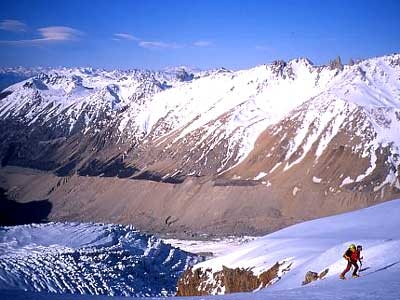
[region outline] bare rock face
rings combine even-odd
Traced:
[[[233,269],[223,266],[222,270],[213,273],[211,269],[206,269],[198,268],[194,270],[191,268],[186,271],[181,277],[178,282],[177,296],[200,296],[220,294],[225,294],[241,292],[250,292],[268,286],[273,280],[277,278],[280,265],[277,263],[266,271],[257,276],[253,272],[250,267],[246,269],[240,268]]]
[[[302,283],[302,285],[305,285],[310,283],[319,279],[321,279],[328,273],[329,269],[326,269],[319,274],[315,272],[311,271],[308,271],[305,276],[305,280]]]

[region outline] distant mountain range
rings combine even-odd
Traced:
[[[216,186],[260,186],[286,205],[277,204],[281,214],[290,219],[293,214],[303,218],[355,208],[353,202],[359,207],[396,197],[400,191],[399,173],[400,169],[400,54],[362,60],[351,65],[336,63],[325,66],[314,66],[309,60],[302,58],[289,61],[278,61],[247,70],[235,71],[224,69],[201,71],[179,68],[157,72],[140,70],[122,71],[118,70],[110,71],[81,68],[42,69],[31,78],[25,72],[14,71],[23,78],[29,77],[6,88],[0,93],[0,156],[2,165],[14,165],[52,171],[59,176],[71,175],[129,178],[179,184],[189,178],[205,180]],[[317,198],[311,206],[306,199]],[[250,205],[250,210],[258,209]]]

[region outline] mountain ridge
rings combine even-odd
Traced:
[[[59,176],[85,176],[126,178],[180,184],[192,178],[215,187],[264,186],[256,198],[261,200],[266,192],[280,203],[272,206],[289,219],[295,215],[295,220],[320,216],[395,198],[400,192],[399,176],[400,166],[400,138],[397,133],[400,129],[400,54],[395,54],[360,61],[352,65],[315,66],[307,59],[295,59],[288,62],[278,61],[247,70],[231,71],[224,69],[194,73],[168,73],[145,71],[114,71],[74,69],[52,70],[8,87],[0,102],[0,154],[2,165],[13,165],[50,171]],[[355,204],[348,204],[348,194],[354,194]],[[319,201],[327,207],[308,208]],[[221,193],[218,197],[228,204],[227,194]],[[212,194],[218,190],[207,186],[206,190]],[[229,207],[225,207],[224,217],[229,218]],[[195,184],[191,187],[196,191],[203,190]],[[245,199],[241,198],[236,200],[245,203]],[[144,201],[139,197],[135,201]]]

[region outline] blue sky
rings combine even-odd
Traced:
[[[0,5],[0,66],[86,66],[110,68],[136,68],[159,69],[170,66],[188,65],[205,69],[223,66],[232,69],[242,69],[279,59],[287,60],[298,57],[307,57],[317,64],[322,64],[339,55],[345,63],[350,58],[362,58],[400,52],[400,1],[394,0],[338,0],[334,1],[314,0],[247,1],[223,0],[164,0],[160,1],[132,0],[97,1],[81,0],[1,0]]]

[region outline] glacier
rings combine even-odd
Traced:
[[[6,290],[11,289],[25,291],[78,294],[138,296],[166,296],[175,294],[176,283],[181,273],[201,258],[168,245],[153,236],[142,234],[131,226],[126,226],[111,224],[85,223],[47,223],[16,226],[12,227],[0,227],[0,290]]]

